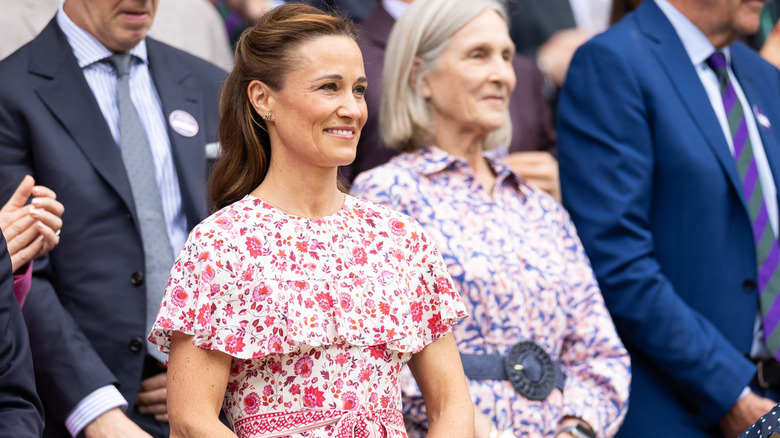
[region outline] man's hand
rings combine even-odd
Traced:
[[[8,250],[11,257],[13,271],[18,272],[32,260],[50,251],[59,241],[59,231],[62,226],[61,216],[64,211],[64,206],[56,200],[56,194],[51,190],[43,186],[35,186],[33,177],[26,175],[10,199],[0,210],[0,227],[7,242]],[[31,205],[25,205],[27,200],[30,196],[34,196]]]
[[[561,201],[561,195],[558,162],[550,153],[541,151],[529,151],[527,152],[517,152],[510,154],[502,159],[507,164],[516,172],[522,176],[532,185],[548,193],[559,202]]]
[[[84,436],[87,438],[153,438],[149,434],[144,431],[124,414],[119,408],[113,408],[100,416],[84,428]]]
[[[168,422],[167,397],[167,373],[164,372],[143,380],[140,389],[136,402],[136,406],[141,414],[148,415],[154,415],[155,420],[162,422]]]
[[[734,404],[730,410],[719,420],[719,425],[725,437],[737,437],[746,429],[759,419],[763,415],[771,411],[776,404],[776,402],[758,395],[752,392],[750,392]]]

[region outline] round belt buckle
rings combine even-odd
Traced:
[[[551,393],[555,386],[556,379],[554,362],[548,354],[538,345],[530,341],[523,341],[512,346],[505,356],[504,365],[507,376],[515,391],[529,399],[538,401],[543,400]]]

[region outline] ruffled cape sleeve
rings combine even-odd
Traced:
[[[200,226],[194,230],[174,266],[155,325],[148,338],[168,353],[173,330],[193,335],[193,343],[201,348],[218,350],[241,359],[250,359],[272,354],[286,354],[297,350],[301,344],[316,346],[348,343],[357,346],[383,345],[394,351],[415,353],[450,331],[453,323],[468,315],[436,248],[413,219],[399,215],[384,216],[380,214],[371,223],[381,244],[368,248],[368,254],[361,245],[334,245],[326,249],[332,253],[316,275],[290,269],[291,262],[272,258],[280,243],[267,233],[248,234],[228,233],[224,230]],[[293,259],[300,265],[307,263],[304,254]]]

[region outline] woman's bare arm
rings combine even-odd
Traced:
[[[473,403],[469,394],[458,350],[453,335],[450,333],[435,341],[413,356],[408,365],[420,389],[425,401],[429,424],[429,438],[474,438],[474,412]]]
[[[203,349],[192,344],[193,336],[174,331],[172,338],[168,370],[168,408],[171,431],[171,438],[237,438],[219,419],[219,415],[225,395],[231,364],[231,356],[223,352]]]

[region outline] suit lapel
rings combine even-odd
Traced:
[[[135,215],[135,207],[120,152],[106,123],[104,117],[64,35],[56,24],[56,20],[52,20],[33,43],[36,47],[31,52],[29,73],[49,80],[36,89],[36,93],[85,155],[97,172],[118,194],[131,212]]]
[[[735,163],[720,125],[699,77],[673,27],[654,1],[649,0],[641,3],[636,12],[637,22],[647,38],[651,40],[651,51],[664,70],[669,80],[686,110],[695,122],[696,126],[720,164],[729,181],[734,187],[743,205],[746,203]],[[686,135],[681,131],[680,136]]]
[[[191,78],[191,71],[180,63],[175,62],[176,57],[165,50],[171,50],[155,40],[147,38],[147,44],[150,72],[162,104],[163,114],[165,118],[180,187],[184,209],[190,226],[193,226],[203,218],[207,211],[207,203],[204,196],[206,181],[206,166],[205,145],[217,139],[206,138],[206,127],[202,125],[205,119],[201,94]],[[197,133],[189,138],[173,129],[170,119],[173,111],[184,111],[193,117],[199,125]]]

